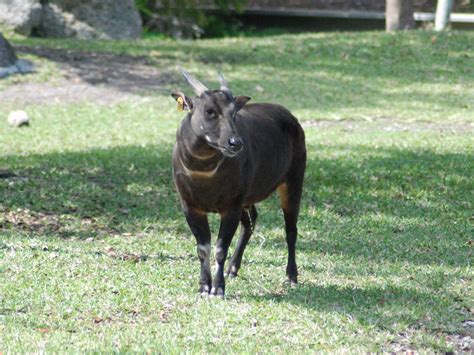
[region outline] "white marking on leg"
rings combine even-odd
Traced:
[[[204,259],[209,258],[211,250],[211,246],[210,244],[206,244],[204,245],[198,244],[197,247],[198,254],[200,258]]]
[[[216,262],[217,264],[217,260],[222,257],[224,252],[223,248],[219,247],[217,247],[215,253]]]
[[[198,255],[200,259],[204,262],[205,267],[209,270],[210,270],[210,260],[211,246],[210,244],[207,244],[203,245],[198,245],[197,248]]]

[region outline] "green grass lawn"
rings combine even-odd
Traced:
[[[222,71],[237,94],[251,95],[256,102],[266,101],[284,103],[306,126],[308,161],[297,248],[300,284],[295,288],[285,287],[286,246],[282,218],[275,195],[260,205],[258,225],[245,254],[239,278],[228,280],[225,300],[202,299],[196,294],[199,268],[194,241],[182,215],[172,183],[170,159],[177,126],[181,118],[167,90],[142,93],[151,99],[138,102],[132,99],[109,106],[91,102],[30,104],[25,108],[32,118],[32,126],[15,130],[7,125],[5,117],[16,105],[2,100],[2,90],[26,81],[55,81],[60,75],[55,63],[42,58],[39,73],[0,82],[0,168],[14,172],[18,176],[0,180],[0,353],[58,351],[243,352],[384,351],[401,350],[448,351],[462,350],[456,340],[467,332],[462,322],[474,319],[472,256],[473,235],[474,167],[474,73],[473,56],[474,32],[435,33],[419,31],[394,35],[376,32],[303,34],[179,42],[168,40],[147,40],[132,42],[80,42],[15,38],[13,44],[30,47],[108,52],[145,57],[171,78],[164,88],[188,90],[176,71],[179,63],[211,86],[216,84],[216,70]],[[378,122],[403,122],[405,129],[389,129]],[[327,119],[342,122],[325,127],[310,122]],[[215,241],[218,218],[211,218]],[[435,128],[448,124],[457,130]]]

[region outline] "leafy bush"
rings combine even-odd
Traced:
[[[232,11],[238,12],[242,11],[247,0],[214,0],[207,2],[201,2],[194,0],[135,0],[143,20],[146,32],[158,32],[166,34],[175,38],[199,38],[204,35],[216,37],[234,34],[240,29],[240,24],[232,14]],[[205,8],[213,8],[213,14],[205,14]]]

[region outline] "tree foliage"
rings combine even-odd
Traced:
[[[230,13],[234,11],[238,12],[242,11],[247,0],[211,0],[207,1],[191,0],[135,0],[136,5],[140,12],[144,21],[145,29],[149,31],[156,31],[179,38],[199,38],[205,33],[223,34],[227,31],[231,31],[236,27],[236,22]],[[205,14],[204,10],[212,9],[212,14]]]

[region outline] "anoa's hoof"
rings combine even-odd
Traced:
[[[214,297],[224,299],[225,295],[225,292],[223,287],[212,287],[212,288],[209,294],[210,297]]]

